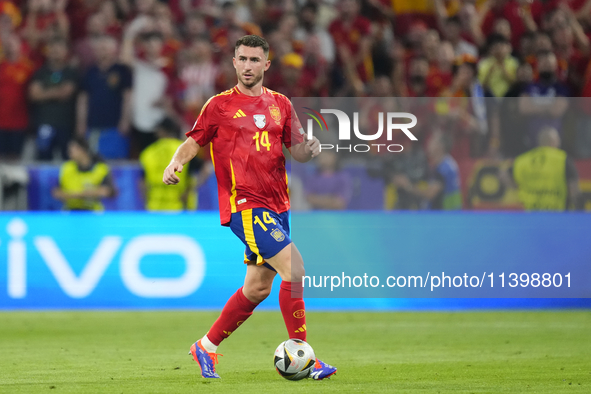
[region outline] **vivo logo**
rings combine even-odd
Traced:
[[[409,130],[417,124],[417,117],[411,113],[399,112],[378,113],[378,130],[373,134],[362,134],[359,129],[359,112],[353,112],[353,123],[345,112],[335,109],[321,109],[320,113],[308,107],[303,108],[312,112],[305,112],[311,119],[307,119],[307,129],[306,133],[309,140],[313,138],[314,120],[321,130],[328,129],[328,125],[322,114],[332,114],[337,117],[338,127],[338,137],[340,141],[347,141],[351,140],[351,129],[358,140],[369,141],[375,141],[381,138],[385,129],[388,142],[392,140],[393,131],[398,130],[402,131],[410,140],[417,141],[416,136]],[[362,144],[339,146],[341,145],[321,144],[321,149],[328,149],[345,150],[359,152],[367,152],[373,149],[379,151],[382,146],[390,152],[400,152],[404,148],[398,144]],[[399,123],[399,119],[407,119],[411,122],[403,123]]]
[[[119,262],[120,275],[124,285],[131,293],[140,297],[178,298],[188,296],[197,290],[202,283],[205,273],[205,258],[201,247],[190,237],[183,235],[138,235],[124,244],[122,238],[117,236],[104,236],[90,254],[86,263],[80,274],[76,275],[54,239],[49,236],[33,236],[33,245],[65,294],[73,298],[84,298],[91,294],[118,252],[121,251]],[[29,232],[26,224],[21,218],[16,218],[8,223],[6,230],[11,239],[7,243],[7,295],[15,299],[25,298],[27,294],[27,248],[31,247],[22,238]],[[178,255],[183,258],[185,267],[184,274],[175,278],[157,278],[144,276],[140,270],[140,263],[143,257],[150,255],[172,255]]]

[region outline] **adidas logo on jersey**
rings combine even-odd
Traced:
[[[233,117],[234,119],[237,118],[238,118],[246,116],[244,112],[240,109],[239,109]]]

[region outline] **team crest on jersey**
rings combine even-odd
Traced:
[[[263,114],[256,114],[258,115],[253,115],[254,121],[256,126],[261,129],[265,127],[266,125],[266,116]]]
[[[271,117],[279,126],[279,123],[282,117],[281,118],[281,113],[279,107],[275,106],[276,105],[272,105],[269,107],[269,111],[271,115]]]
[[[285,235],[278,229],[277,228],[272,231],[271,230],[271,234],[276,241],[279,242],[283,241],[285,239]]]

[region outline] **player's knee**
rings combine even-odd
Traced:
[[[252,302],[259,303],[265,300],[269,295],[271,291],[272,286],[252,286],[254,287],[245,288],[244,291],[245,296]]]

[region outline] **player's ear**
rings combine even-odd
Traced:
[[[269,68],[271,64],[271,62],[272,61],[268,60],[266,62],[264,71],[267,71]]]
[[[237,58],[233,57],[233,65],[236,70],[236,59]]]

